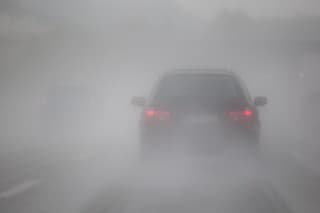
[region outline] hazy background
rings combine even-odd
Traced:
[[[320,101],[318,81],[320,74],[318,70],[320,59],[320,2],[313,0],[271,0],[265,1],[241,0],[138,0],[134,1],[124,0],[54,0],[0,0],[0,126],[0,168],[3,172],[2,182],[17,182],[30,174],[40,173],[70,161],[100,154],[104,155],[121,156],[127,158],[134,156],[137,146],[136,126],[139,110],[130,107],[130,98],[135,95],[147,95],[158,73],[175,68],[230,68],[241,74],[247,83],[253,96],[266,95],[270,101],[269,106],[261,110],[263,122],[264,146],[297,154],[314,170],[320,171],[317,167],[319,146],[317,143],[319,122],[318,108]],[[69,123],[62,117],[60,121],[51,111],[53,107],[49,102],[57,96],[51,94],[56,88],[83,88],[75,89],[80,101],[71,111],[77,112],[79,120]]]
[[[299,130],[305,127],[297,127],[305,117],[300,118],[301,98],[312,91],[317,91],[318,65],[320,49],[320,4],[316,1],[190,1],[173,0],[151,1],[94,1],[2,0],[0,4],[1,90],[2,145],[8,150],[31,149],[34,141],[42,141],[39,137],[44,134],[44,123],[49,120],[43,119],[47,97],[51,88],[72,85],[87,87],[94,96],[95,107],[100,110],[94,110],[98,116],[94,121],[87,123],[92,131],[87,132],[101,138],[118,127],[104,123],[111,120],[119,125],[118,131],[131,126],[126,119],[135,115],[129,105],[131,95],[146,95],[157,73],[174,68],[187,67],[221,67],[233,69],[243,75],[254,95],[267,95],[271,99],[269,109],[278,121],[279,128]]]

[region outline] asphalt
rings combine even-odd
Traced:
[[[233,213],[250,212],[313,213],[318,213],[320,208],[320,176],[318,172],[305,165],[305,161],[303,161],[292,152],[269,144],[262,146],[259,155],[231,150],[216,156],[200,156],[178,155],[164,156],[151,162],[142,163],[133,155],[126,153],[111,155],[101,150],[91,155],[85,156],[56,167],[45,165],[32,168],[31,164],[26,164],[27,173],[19,171],[25,174],[11,181],[4,181],[0,193],[0,212],[7,213],[45,213],[58,212],[65,213],[135,212],[212,212]],[[14,176],[20,172],[12,172]],[[116,151],[121,153],[121,149]]]

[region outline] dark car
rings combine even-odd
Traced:
[[[163,75],[157,83],[154,88],[151,95],[147,100],[142,97],[135,97],[131,102],[135,105],[144,107],[140,121],[141,151],[149,152],[163,148],[171,148],[178,144],[184,147],[191,144],[193,148],[198,147],[205,144],[205,149],[228,143],[239,143],[244,141],[248,144],[259,144],[260,136],[260,123],[258,109],[255,107],[265,105],[268,100],[264,97],[257,97],[253,101],[244,83],[235,73],[225,70],[178,70]]]

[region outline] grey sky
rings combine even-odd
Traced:
[[[306,15],[313,15],[315,14],[320,15],[320,0],[175,0],[183,7],[187,10],[191,11],[198,15],[209,16],[217,12],[222,9],[237,9],[249,12],[252,16],[290,16],[299,14]]]
[[[125,16],[145,14],[164,14],[167,12],[165,8],[174,8],[187,13],[191,14],[195,17],[203,19],[210,19],[219,13],[222,9],[232,9],[241,10],[248,13],[253,16],[284,16],[307,15],[320,15],[320,0],[10,0],[20,2],[23,8],[24,7],[35,10],[43,14],[47,14],[50,16],[68,17],[72,19],[78,19],[80,16],[82,21],[106,20],[118,16],[120,17]]]

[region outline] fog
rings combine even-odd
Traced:
[[[7,212],[159,212],[219,212],[223,213],[242,212],[319,212],[319,176],[318,111],[320,90],[318,86],[320,43],[320,4],[315,1],[219,1],[142,0],[136,1],[77,1],[1,0],[0,5],[0,107],[1,126],[0,143],[0,212]],[[144,97],[148,99],[156,82],[165,73],[180,68],[197,70],[206,69],[231,69],[244,80],[252,97],[264,96],[268,97],[268,105],[258,108],[261,122],[261,139],[257,153],[252,147],[207,137],[206,141],[218,141],[225,146],[212,152],[196,152],[197,148],[190,148],[184,139],[176,139],[177,150],[159,153],[146,161],[141,160],[141,112],[146,109],[131,105],[132,97]],[[203,135],[198,135],[193,143],[199,141]]]

